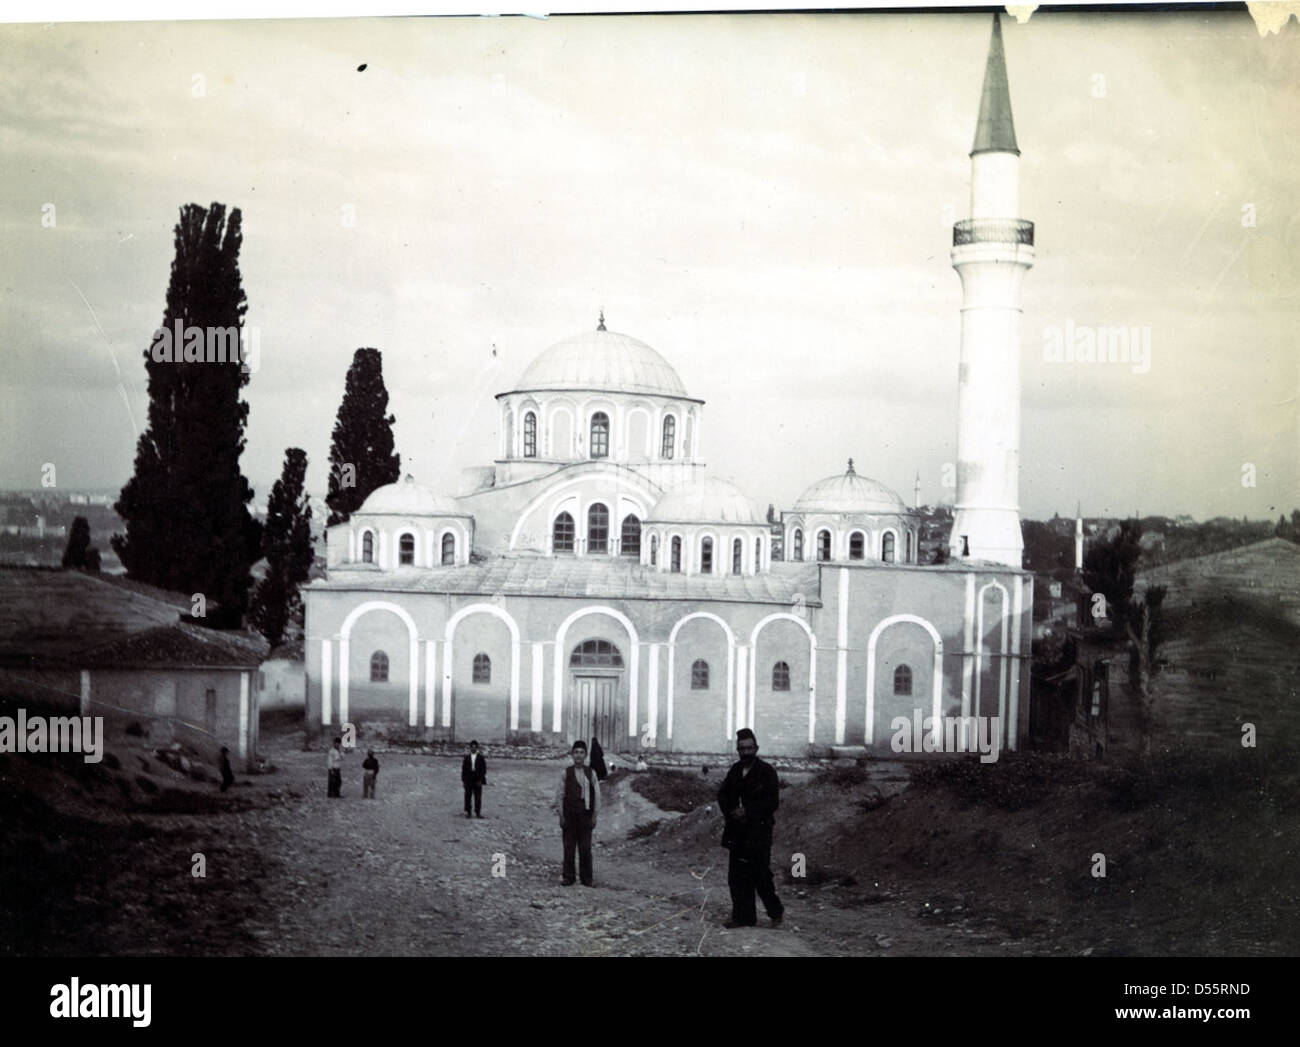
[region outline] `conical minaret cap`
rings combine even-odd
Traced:
[[[999,17],[995,11],[992,36],[985,74],[975,137],[971,155],[983,152],[1006,152],[1019,155],[1015,134]]]

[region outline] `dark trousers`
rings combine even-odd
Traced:
[[[593,878],[591,842],[592,832],[591,816],[589,812],[566,813],[563,830],[564,857],[563,861],[562,880],[566,883],[573,883],[575,878],[575,848],[578,854],[581,884],[591,886]]]
[[[468,816],[471,812],[471,802],[475,814],[481,813],[482,790],[482,783],[474,783],[464,783],[464,810]]]
[[[363,798],[375,798],[375,790],[377,778],[377,772],[369,770],[365,770],[363,777]]]
[[[770,869],[770,847],[759,851],[745,852],[733,847],[730,854],[728,873],[728,883],[732,900],[732,922],[744,925],[755,925],[757,921],[755,898],[756,891],[770,919],[776,919],[784,913],[784,907],[775,891],[772,873]]]
[[[327,795],[330,797],[341,797],[341,770],[333,769],[328,771],[328,784]]]

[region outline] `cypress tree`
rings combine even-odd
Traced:
[[[162,353],[157,331],[144,354],[150,400],[147,428],[138,441],[134,476],[123,488],[115,509],[126,523],[126,532],[111,541],[130,577],[172,590],[204,595],[213,624],[236,625],[247,607],[251,565],[259,555],[260,529],[246,507],[254,493],[239,468],[249,407],[239,396],[250,377],[237,355],[217,362],[176,343]],[[200,331],[206,348],[213,331],[242,333],[246,303],[237,260],[242,239],[240,211],[214,202],[208,209],[192,203],[182,208],[175,230],[175,251],[161,332]]]
[[[87,553],[90,543],[90,531],[88,520],[83,516],[76,516],[72,525],[62,559],[62,567],[67,568],[81,568],[87,566]]]
[[[332,433],[329,484],[326,501],[330,508],[328,525],[346,521],[377,487],[396,482],[400,476],[400,456],[395,452],[392,428],[396,416],[387,413],[388,395],[382,376],[382,355],[378,349],[361,347],[356,352],[346,377],[344,394]]]
[[[302,609],[299,586],[308,579],[314,556],[311,534],[311,508],[304,487],[308,456],[300,448],[288,448],[280,478],[273,485],[262,535],[262,550],[267,559],[267,572],[253,595],[250,619],[274,648],[281,643],[288,624],[297,619]]]

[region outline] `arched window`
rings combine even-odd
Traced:
[[[865,535],[861,532],[855,531],[850,535],[849,546],[849,556],[850,560],[863,560],[865,555]]]
[[[762,572],[762,539],[758,537],[755,541],[754,569],[756,574]]]
[[[671,550],[670,570],[674,573],[681,573],[681,538],[677,536],[672,537]]]
[[[415,556],[415,539],[413,535],[409,534],[403,534],[399,540],[399,563],[402,565],[413,565]]]
[[[692,664],[691,675],[691,690],[707,690],[709,687],[709,667],[707,662],[703,660],[697,660]]]
[[[732,574],[739,575],[742,573],[742,566],[743,544],[740,538],[733,539],[732,556]]]
[[[523,455],[527,458],[536,457],[537,451],[536,414],[530,411],[525,414],[523,421]]]
[[[827,530],[823,529],[817,533],[817,560],[823,562],[831,560],[831,533]]]
[[[905,562],[909,563],[913,562],[913,557],[912,544],[913,540],[911,530],[905,532]]]
[[[603,503],[595,503],[589,508],[587,522],[587,552],[593,554],[604,554],[608,553],[609,513],[608,509]]]
[[[367,563],[374,563],[374,534],[370,531],[366,531],[362,537],[362,562]]]
[[[389,670],[389,659],[384,651],[378,650],[373,653],[370,660],[370,682],[388,682]]]
[[[607,457],[609,452],[609,417],[603,412],[597,412],[591,417],[590,436],[590,457],[594,459]]]
[[[663,421],[663,427],[661,453],[663,459],[673,459],[675,451],[675,431],[676,425],[674,416],[668,414]]]
[[[443,535],[441,542],[441,563],[444,565],[454,565],[456,561],[455,536],[450,532]]]
[[[886,532],[882,538],[882,553],[881,557],[882,561],[892,563],[895,559],[895,540],[893,532]]]
[[[704,537],[701,542],[701,549],[700,572],[704,574],[711,574],[713,570],[713,539],[710,537]]]
[[[788,664],[783,661],[777,661],[773,667],[772,674],[772,689],[775,691],[790,691],[790,672]]]
[[[585,641],[574,648],[571,654],[570,667],[624,668],[624,663],[617,647],[605,640],[593,639]]]
[[[803,533],[801,529],[796,528],[793,533],[792,552],[792,559],[795,561],[803,561]]]
[[[477,653],[473,659],[472,682],[478,684],[491,683],[491,659],[486,653]]]
[[[621,536],[620,549],[621,555],[639,559],[641,540],[641,523],[638,517],[632,513],[623,519],[621,527]]]
[[[657,560],[659,544],[659,540],[657,535],[652,535],[650,541],[650,566],[657,566]]]
[[[894,694],[899,695],[912,695],[912,671],[908,665],[902,664],[895,669],[894,676]]]
[[[566,512],[561,512],[556,518],[553,525],[553,533],[552,550],[557,553],[564,552],[572,553],[574,549],[575,526],[572,516]]]

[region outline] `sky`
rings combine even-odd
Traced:
[[[381,349],[403,472],[453,494],[462,468],[492,463],[499,421],[496,401],[541,351],[597,322],[655,346],[705,406],[700,451],[712,474],[735,482],[759,507],[789,508],[806,487],[853,464],[910,500],[918,471],[924,503],[952,499],[961,290],[950,260],[951,222],[966,216],[971,146],[991,25],[987,13],[841,13],[0,25],[0,345],[0,487],[37,488],[49,462],[62,489],[117,488],[129,477],[148,407],[142,354],[162,316],[179,207],[220,201],[243,212],[242,276],[262,360],[245,393],[250,409],[243,466],[263,503],[289,445],[308,451],[310,489],[324,494],[330,433],[353,352],[363,345]],[[1036,13],[1025,24],[1002,18],[1020,160],[1022,217],[1036,222],[1036,263],[1023,282],[1021,503],[1024,516],[1174,514],[1273,517],[1300,504],[1300,353],[1300,24],[1263,38],[1245,11],[1174,13]],[[1048,348],[1066,328],[1137,327],[1151,342],[1149,366],[1051,361]]]

